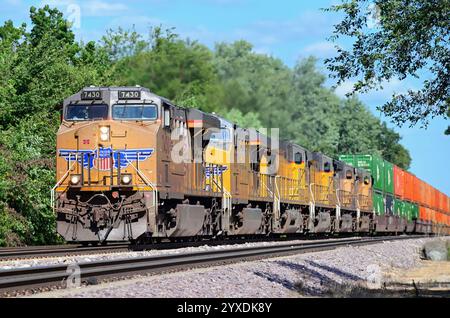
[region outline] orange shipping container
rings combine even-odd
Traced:
[[[424,181],[420,180],[420,191],[421,203],[424,205],[426,205],[426,183]]]
[[[439,210],[440,209],[439,207],[440,197],[440,193],[435,187],[434,189],[434,203],[433,207],[435,210]]]
[[[435,192],[435,188],[431,186],[430,187],[430,204],[429,202],[430,208],[434,209],[435,205],[435,196],[436,198]]]
[[[430,185],[426,184],[425,187],[426,187],[425,198],[425,203],[429,208],[431,205],[432,199],[431,201],[432,193],[432,189]]]
[[[419,219],[422,221],[426,221],[427,219],[427,217],[426,212],[427,212],[425,207],[421,205],[420,207],[419,205]]]
[[[441,209],[443,212],[447,212],[447,196],[443,193],[441,191]]]
[[[436,223],[436,214],[434,210],[433,209],[429,209],[429,213],[430,219],[432,223]]]
[[[413,200],[413,185],[414,187],[413,181],[413,177],[410,173],[405,171],[404,174],[404,198],[407,200]]]
[[[440,211],[444,210],[442,208],[443,203],[442,205],[442,193],[438,190],[437,189],[438,194],[437,199],[437,209]]]
[[[444,212],[445,212],[445,195],[441,192],[439,192],[439,209]]]
[[[436,222],[437,224],[441,224],[442,222],[441,213],[437,211],[435,211],[435,216]]]
[[[394,165],[394,194],[402,199],[404,198],[404,179],[405,171],[400,168]]]
[[[421,198],[420,186],[421,180],[414,175],[412,175],[413,190],[412,195],[412,201],[417,202],[419,203]]]
[[[448,214],[450,214],[450,198],[447,196],[445,196],[445,202],[446,200],[445,209]]]

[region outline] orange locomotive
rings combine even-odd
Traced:
[[[241,128],[213,114],[207,114],[198,110],[181,108],[141,87],[88,87],[64,100],[62,121],[57,137],[57,182],[52,191],[52,200],[57,218],[57,231],[68,241],[88,243],[102,243],[118,241],[159,241],[164,239],[281,234],[286,235],[305,233],[373,232],[376,227],[372,198],[372,177],[367,171],[310,151],[292,143],[267,137],[256,130]]]
[[[172,150],[181,143],[183,150],[191,157],[202,156],[203,148],[202,139],[207,140],[207,128],[219,127],[220,121],[216,118],[196,110],[182,109],[140,87],[104,88],[89,87],[66,99],[63,106],[63,118],[57,137],[57,183],[52,191],[57,218],[57,231],[68,241],[98,242],[134,240],[150,234],[154,237],[170,237],[204,235],[213,235],[217,212],[220,208],[218,198],[222,196],[222,182],[217,174],[210,174],[207,178],[204,172],[214,166],[202,161],[189,164],[172,160]],[[174,142],[173,134],[179,139]],[[206,186],[208,182],[216,186]],[[208,216],[209,222],[204,221]]]

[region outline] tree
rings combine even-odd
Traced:
[[[292,83],[293,87],[292,94],[294,97],[293,106],[290,111],[292,118],[291,125],[287,126],[294,141],[312,150],[323,152],[330,156],[336,157],[338,155],[339,135],[340,98],[329,89],[325,87],[325,83],[326,77],[316,69],[316,58],[311,57],[304,60],[299,61],[293,70]]]
[[[450,0],[351,0],[324,10],[345,14],[343,20],[336,25],[331,40],[336,41],[343,37],[349,37],[354,40],[351,49],[338,48],[338,56],[326,60],[327,67],[340,84],[348,80],[356,79],[352,92],[366,92],[372,89],[383,89],[383,83],[395,80],[404,80],[409,77],[424,78],[422,87],[416,91],[411,89],[402,94],[394,94],[391,100],[379,108],[398,125],[408,122],[412,125],[419,123],[427,125],[430,118],[444,115],[450,107],[449,87],[450,81],[450,26],[449,22]],[[374,14],[377,23],[374,28],[367,27]]]
[[[41,244],[58,242],[55,226],[55,216],[50,205],[49,190],[55,182],[54,178],[55,138],[59,123],[59,106],[63,99],[85,86],[94,85],[110,85],[111,65],[105,50],[93,42],[85,44],[74,42],[74,35],[60,12],[47,6],[39,9],[31,8],[30,13],[32,24],[29,33],[25,24],[15,28],[11,21],[7,21],[0,29],[0,245]]]
[[[212,61],[214,55],[207,47],[194,41],[180,39],[171,29],[163,30],[160,26],[152,29],[149,41],[145,41],[138,35],[130,31],[110,31],[102,40],[110,57],[117,61],[115,65],[115,76],[122,85],[139,85],[149,88],[152,92],[170,99],[183,106],[200,108],[205,111],[213,111],[219,108],[221,97],[221,91]]]
[[[402,146],[398,143],[401,139],[400,135],[387,127],[386,123],[381,124],[381,129],[376,139],[378,142],[378,148],[382,157],[386,160],[391,162],[406,170],[410,168],[411,158],[409,152]]]
[[[259,118],[258,114],[251,112],[244,114],[238,109],[231,109],[231,110],[223,114],[221,114],[224,118],[231,122],[236,124],[240,127],[249,128],[253,128],[257,129],[257,130],[263,126]]]

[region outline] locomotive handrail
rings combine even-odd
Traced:
[[[360,210],[359,197],[358,195],[356,198],[356,206],[357,210]]]
[[[140,170],[141,169],[136,168],[128,159],[128,161],[132,167],[136,170],[137,173],[146,184],[148,186],[152,188],[152,192],[154,192],[153,199],[153,207],[157,208],[157,203],[158,191],[156,185],[153,184]],[[138,156],[139,158],[139,153]]]
[[[340,189],[336,189],[336,194],[337,204],[340,208],[341,205],[338,192],[340,191]]]
[[[278,196],[278,200],[280,197],[280,193],[277,181],[277,178],[281,178],[280,174],[279,176],[278,174],[276,177],[275,175],[275,180],[274,184],[275,182],[275,188]]]
[[[275,196],[272,190],[270,190],[270,189],[266,184],[264,181],[264,178],[261,178],[261,182],[263,185],[272,196]],[[271,176],[267,174],[264,174],[260,173],[261,176],[267,176],[270,181],[270,178]],[[276,181],[275,182],[276,184]]]
[[[73,167],[77,162],[78,158],[78,155],[76,155],[75,160],[68,168],[68,169],[63,176],[55,185],[51,190],[51,203],[53,211],[54,213],[55,211],[55,194],[56,190],[68,176]],[[70,155],[69,157],[69,163],[70,161]]]
[[[279,188],[277,182],[277,178],[278,178],[282,177],[278,175],[275,177],[274,184],[275,182],[275,187],[278,197],[274,194],[274,206],[276,209],[276,211],[274,207],[274,210],[274,211],[277,217],[279,218],[281,206],[280,195]]]
[[[313,205],[314,203],[315,205],[315,201],[314,194],[312,188],[312,187],[316,185],[315,183],[310,183],[310,187],[309,185],[311,197]]]
[[[225,187],[223,185],[223,197],[222,206],[224,218],[223,221],[224,221],[224,225],[223,229],[227,231],[229,230],[229,222],[230,216],[232,209],[232,197],[231,193],[227,191]]]

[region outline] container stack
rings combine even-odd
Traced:
[[[341,155],[338,159],[355,167],[363,168],[370,171],[374,180],[373,187],[373,198],[374,212],[379,216],[394,216],[406,220],[408,224],[415,221],[416,227],[416,231],[423,232],[429,232],[432,230],[438,232],[439,228],[450,226],[450,201],[449,197],[415,176],[415,175],[398,167],[376,155],[370,154],[368,155]]]
[[[394,194],[394,166],[390,163],[384,160],[379,156],[369,154],[371,155],[341,155],[338,159],[355,167],[366,169],[370,172],[373,178],[373,202],[375,213],[378,215],[394,215],[397,209],[398,213],[403,213],[403,205],[396,204]]]

